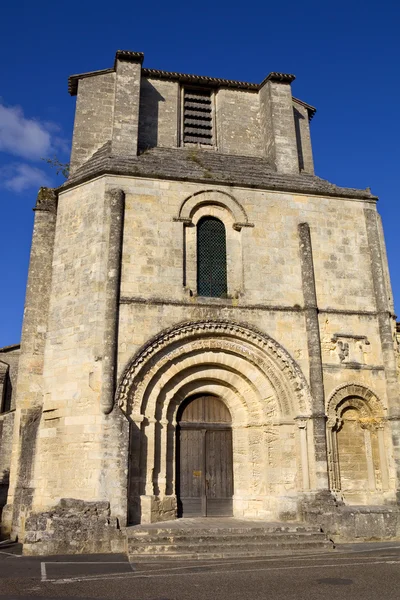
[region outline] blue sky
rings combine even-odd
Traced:
[[[271,71],[294,73],[293,94],[317,107],[318,112],[311,124],[316,174],[340,185],[363,188],[368,186],[380,197],[379,208],[384,223],[393,288],[398,310],[400,301],[398,190],[400,125],[399,117],[400,3],[395,1],[309,0],[306,4],[289,0],[280,3],[249,0],[241,3],[204,0],[200,4],[177,1],[163,2],[138,2],[121,0],[117,3],[87,0],[56,3],[45,0],[30,2],[6,3],[2,10],[2,24],[0,42],[1,69],[0,106],[0,267],[1,277],[0,310],[0,346],[18,343],[20,335],[33,217],[32,209],[39,185],[56,185],[63,182],[40,158],[55,155],[68,162],[75,100],[67,94],[67,79],[70,74],[111,67],[116,49],[143,50],[147,67],[259,82]]]

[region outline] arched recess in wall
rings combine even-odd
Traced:
[[[144,346],[129,363],[119,382],[116,401],[131,423],[131,456],[129,490],[130,521],[135,523],[139,519],[141,497],[169,497],[175,494],[175,436],[177,412],[182,402],[195,394],[216,396],[225,403],[232,417],[235,494],[238,498],[261,497],[269,487],[271,496],[279,486],[288,485],[288,481],[276,483],[277,474],[271,475],[270,464],[272,460],[278,473],[287,477],[290,468],[294,491],[310,489],[310,476],[313,447],[312,441],[307,439],[307,423],[311,415],[312,400],[306,379],[297,364],[279,344],[267,335],[249,326],[227,321],[185,322],[161,333]],[[289,459],[290,465],[286,470],[281,467]],[[249,460],[253,466],[249,472]],[[251,456],[246,454],[251,448]]]
[[[248,219],[246,211],[234,196],[223,191],[210,189],[197,192],[185,199],[182,203],[177,216],[174,220],[183,224],[183,285],[188,294],[192,296],[203,295],[203,290],[198,288],[198,223],[207,218],[213,218],[223,223],[226,234],[226,253],[227,287],[226,294],[221,294],[220,297],[238,297],[243,291],[243,253],[242,232],[243,228],[255,226]]]
[[[348,504],[373,504],[382,500],[379,496],[389,489],[389,483],[387,453],[388,438],[386,430],[386,421],[385,410],[382,403],[374,392],[368,388],[356,383],[349,383],[336,388],[329,398],[327,410],[327,438],[329,465],[330,487],[342,501]]]

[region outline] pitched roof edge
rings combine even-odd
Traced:
[[[199,75],[145,68],[142,68],[142,73],[144,77],[149,77],[179,81],[183,83],[197,83],[205,86],[216,87],[227,87],[252,91],[258,91],[268,81],[275,81],[283,83],[290,83],[295,80],[295,76],[291,74],[272,72],[260,83],[245,82],[241,81]],[[79,79],[115,72],[117,60],[143,63],[144,57],[144,53],[124,50],[117,50],[115,57],[114,65],[112,68],[71,75],[68,79],[68,90],[70,95],[73,96],[77,94],[78,84]]]
[[[117,59],[118,60],[123,60],[129,62],[134,62],[142,64],[144,59],[144,54],[145,53],[141,52],[122,50],[117,50],[115,57],[114,65],[114,69],[115,71]]]
[[[9,345],[2,347],[0,347],[0,352],[7,352],[18,349],[20,348],[20,344],[11,344],[13,345]]]
[[[68,81],[68,91],[71,96],[75,96],[77,94],[78,86],[78,81],[81,79],[110,73],[115,72],[115,68],[106,69],[88,72],[80,74],[76,74],[69,76]]]
[[[276,72],[270,72],[265,79],[259,84],[259,88],[260,88],[266,83],[269,81],[277,82],[282,83],[291,83],[296,79],[295,75],[291,74]]]
[[[307,109],[309,115],[309,119],[311,120],[317,111],[317,109],[311,105],[293,96],[292,95],[292,99],[295,103],[299,104]]]

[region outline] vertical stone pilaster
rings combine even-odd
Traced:
[[[392,433],[394,456],[396,466],[398,503],[400,499],[400,401],[399,386],[397,378],[397,370],[395,349],[394,345],[392,321],[394,317],[391,312],[391,303],[389,302],[387,284],[385,274],[385,267],[379,228],[378,217],[376,209],[365,208],[364,213],[369,247],[370,251],[371,269],[379,327],[380,338],[385,371],[388,405],[388,420],[390,424]]]
[[[260,113],[262,129],[262,134],[264,138],[265,155],[275,167],[278,172],[285,173],[299,173],[299,164],[291,88],[290,84],[294,79],[294,75],[271,73],[261,85],[260,93]]]
[[[104,330],[103,339],[102,389],[101,394],[101,406],[103,414],[109,414],[113,408],[114,402],[116,371],[118,330],[120,285],[123,229],[125,196],[122,190],[112,190],[107,192],[109,219],[108,259],[106,272]]]
[[[131,53],[117,52],[115,65],[116,71],[113,125],[112,138],[112,154],[117,155],[128,156],[137,155],[138,145],[139,111],[140,99],[141,73],[141,66],[144,56],[140,53]]]
[[[312,413],[316,468],[316,485],[318,490],[328,490],[327,456],[325,402],[321,349],[316,292],[310,229],[308,223],[302,223],[298,225],[300,245],[300,254],[305,315],[309,361],[309,372],[310,388],[313,401]]]
[[[44,352],[52,279],[52,263],[57,211],[57,195],[51,188],[41,188],[37,198],[29,267],[21,341],[21,351],[17,384],[16,408],[10,476],[10,487],[8,497],[8,503],[3,512],[3,528],[5,533],[10,534],[13,521],[15,532],[18,532],[19,516],[29,509],[32,499],[31,479],[35,455],[36,439],[43,402],[43,380]]]

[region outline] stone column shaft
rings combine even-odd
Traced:
[[[378,443],[379,455],[380,466],[382,486],[382,490],[389,490],[389,478],[388,473],[386,451],[385,446],[384,435],[384,431],[383,427],[378,427],[377,430]]]
[[[114,402],[116,370],[119,311],[120,284],[121,268],[124,209],[124,194],[122,190],[113,190],[108,192],[110,220],[109,229],[108,257],[105,290],[106,299],[105,303],[102,376],[101,407],[104,414],[109,414],[113,408]]]
[[[368,482],[368,486],[370,491],[376,491],[375,474],[373,460],[372,452],[371,435],[370,431],[368,429],[364,429],[364,438],[366,454],[367,468]]]
[[[298,424],[299,428],[300,438],[301,458],[302,470],[302,475],[303,491],[307,491],[310,489],[309,470],[308,452],[307,431],[306,423],[307,422],[303,421]]]
[[[323,374],[319,324],[312,251],[310,229],[308,223],[302,223],[298,225],[299,232],[303,293],[309,361],[309,370],[310,388],[313,401],[313,429],[315,450],[317,489],[322,490],[328,490],[327,453],[325,415],[325,404]]]

